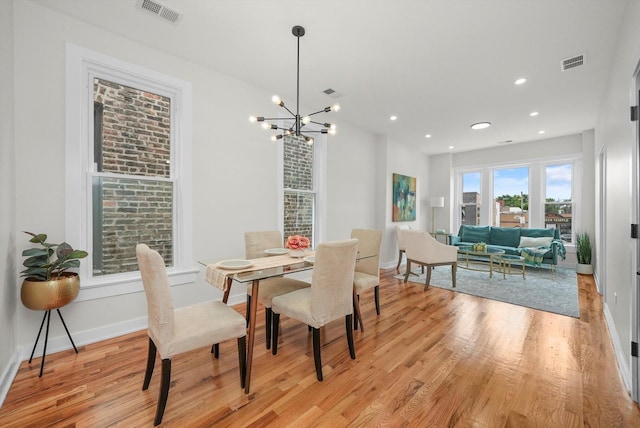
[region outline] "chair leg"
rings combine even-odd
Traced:
[[[265,325],[266,345],[266,349],[270,349],[271,345],[272,327],[272,312],[271,308],[269,308],[265,307]]]
[[[241,388],[245,388],[246,368],[246,336],[243,336],[237,339],[239,363],[240,377]]]
[[[374,295],[376,310],[377,315],[380,315],[380,311],[379,292],[379,285],[376,285],[374,289]]]
[[[453,263],[452,266],[452,287],[455,288],[456,286],[456,279],[457,267],[457,263]]]
[[[353,328],[354,330],[358,330],[358,317],[356,316],[354,317],[353,318]],[[358,295],[356,295],[357,301],[358,306],[359,304],[360,296]],[[354,302],[354,314],[356,311],[356,302]]]
[[[279,330],[279,326],[280,314],[273,312],[272,313],[272,319],[273,325],[272,327],[273,333],[271,351],[272,349],[272,355],[276,355],[277,353],[278,338]]]
[[[147,363],[143,385],[142,389],[143,391],[148,389],[149,385],[154,369],[155,362],[156,356],[156,346],[150,337],[149,339],[148,344],[148,354]]]
[[[250,322],[250,316],[251,300],[251,296],[249,295],[247,295],[246,308],[246,317],[245,315],[246,321],[246,327],[248,327]]]
[[[214,358],[218,359],[219,357],[219,344],[213,344],[211,348],[211,353],[214,354]]]
[[[313,345],[314,359],[317,377],[318,381],[323,381],[322,367],[320,345],[320,329],[313,327]],[[348,320],[348,326],[347,330],[350,330],[351,324],[351,320]]]
[[[170,385],[171,371],[171,359],[162,359],[162,365],[161,386],[155,419],[154,422],[154,426],[159,425],[162,421],[163,416],[166,405]]]
[[[424,289],[425,292],[427,290],[430,284],[432,269],[434,268],[431,266],[427,265],[426,268],[427,270],[426,275],[426,279]]]
[[[356,357],[355,353],[355,349],[353,337],[353,332],[350,327],[351,325],[351,319],[354,315],[350,314],[346,316],[346,326],[347,340],[351,359],[355,359]],[[353,317],[356,318],[358,317]]]
[[[404,251],[403,250],[399,250],[398,262],[396,268],[397,273],[401,273],[399,271],[400,264],[401,266],[402,256]]]
[[[404,283],[406,283],[408,279],[408,277],[411,271],[411,261],[407,258],[406,270],[404,278]]]

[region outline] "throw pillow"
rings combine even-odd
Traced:
[[[549,247],[553,239],[552,237],[521,237],[520,240],[519,248],[532,247],[538,247],[540,246]]]
[[[509,247],[517,247],[519,243],[520,239],[520,228],[512,228],[496,227],[492,227],[490,233],[490,237],[488,242],[492,245],[502,246]]]
[[[462,228],[461,241],[466,242],[488,242],[490,230],[490,226],[474,226],[464,225],[460,227]]]

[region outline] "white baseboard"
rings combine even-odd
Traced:
[[[0,408],[1,408],[8,393],[12,383],[16,375],[20,365],[20,361],[19,354],[16,349],[16,351],[0,377]]]
[[[96,328],[72,333],[72,337],[76,347],[90,344],[146,329],[148,324],[146,316],[135,319],[125,321]],[[65,350],[72,349],[72,345],[64,332],[61,336],[49,337],[47,345],[47,355]],[[18,362],[24,361],[28,359],[31,353],[33,347],[33,343],[19,346],[18,351]],[[232,306],[238,304],[246,302],[246,293],[240,293],[229,297],[228,304]],[[44,346],[44,338],[41,336],[33,357],[39,358],[42,354]]]
[[[603,304],[605,319],[613,345],[617,363],[623,382],[627,391],[631,394],[632,388],[632,377],[630,368],[626,361],[621,342],[608,306],[607,304]]]

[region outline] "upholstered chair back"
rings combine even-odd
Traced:
[[[281,233],[279,230],[271,230],[267,231],[245,232],[245,255],[246,259],[253,259],[263,257],[265,257],[264,250],[271,248],[283,248],[283,241]]]
[[[411,227],[408,225],[396,225],[397,242],[399,250],[404,250],[405,248],[405,243],[404,239],[403,232],[407,230],[411,230]]]
[[[353,229],[351,233],[351,237],[359,240],[358,252],[360,256],[376,255],[373,257],[364,258],[356,263],[355,271],[375,276],[379,278],[379,264],[382,236],[382,231],[378,230],[364,229]]]
[[[457,248],[442,243],[433,238],[429,233],[422,231],[407,230],[403,232],[405,243],[405,249],[407,258],[413,260],[430,264],[434,264],[451,262],[457,259]]]
[[[151,249],[145,244],[138,244],[136,248],[136,252],[148,307],[148,335],[155,343],[161,356],[168,355],[162,344],[170,343],[173,337],[174,321],[174,309],[167,275],[164,261],[158,252]]]
[[[333,320],[352,314],[353,310],[353,282],[358,244],[357,238],[348,240],[327,242],[319,245],[316,251],[312,279],[310,304],[311,308],[311,316],[319,325],[323,325]]]

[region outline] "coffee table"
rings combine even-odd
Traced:
[[[517,275],[522,275],[523,279],[525,279],[525,265],[524,257],[517,255],[510,255],[504,254],[498,257],[498,268],[497,270],[503,274],[503,279],[506,279],[506,275],[516,274]]]
[[[458,252],[462,257],[461,261],[465,263],[458,263],[458,267],[469,270],[485,272],[489,272],[490,278],[492,278],[494,269],[494,260],[498,260],[497,258],[505,253],[504,250],[489,248],[483,251],[475,251],[469,246],[458,247]],[[485,264],[487,268],[484,267]]]

